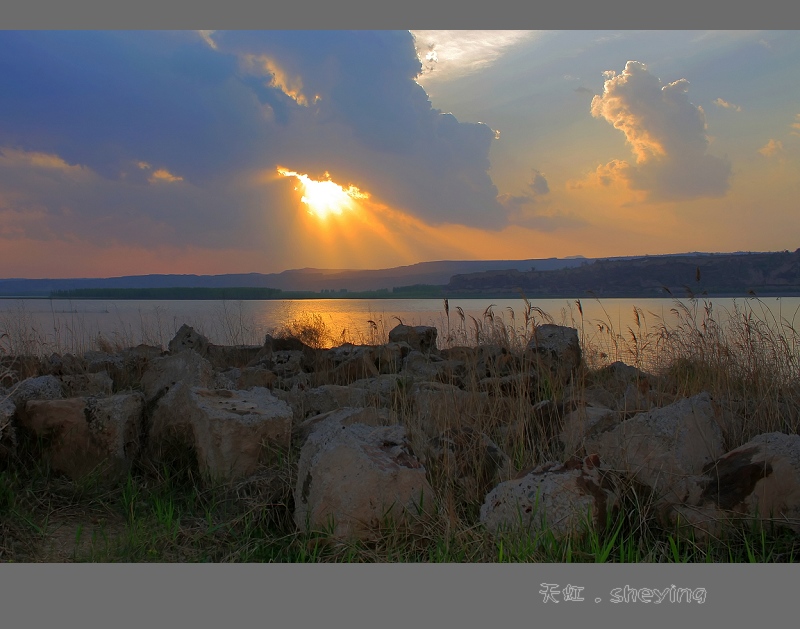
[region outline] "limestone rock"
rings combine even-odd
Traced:
[[[191,386],[208,387],[213,379],[213,371],[210,363],[196,352],[190,350],[186,350],[169,356],[165,356],[151,361],[147,370],[142,377],[141,385],[148,403],[152,402],[165,393],[179,382]]]
[[[560,435],[560,440],[564,445],[564,451],[569,456],[576,456],[585,452],[584,443],[586,439],[613,428],[621,421],[620,413],[607,408],[588,406],[580,406],[565,416],[563,422],[563,429]]]
[[[28,400],[50,400],[63,398],[62,386],[60,381],[54,376],[48,375],[25,379],[10,389],[10,398],[16,407],[17,411],[24,410],[25,405]]]
[[[199,333],[192,327],[184,323],[174,337],[168,344],[168,349],[171,354],[175,354],[187,350],[192,350],[198,353],[202,356],[206,356],[210,342],[206,337]]]
[[[599,454],[602,460],[614,469],[627,474],[637,481],[651,488],[659,499],[672,504],[683,503],[687,489],[687,478],[701,473],[704,466],[720,457],[724,452],[723,436],[712,400],[708,393],[702,393],[691,398],[684,399],[665,407],[636,415],[632,418],[622,422],[613,429],[599,434],[588,436],[585,440],[586,451]]]
[[[480,512],[480,521],[493,533],[503,530],[524,530],[534,534],[546,529],[558,537],[580,532],[583,525],[590,522],[600,530],[604,527],[608,513],[617,508],[619,500],[610,476],[607,471],[601,470],[599,457],[592,455],[582,460],[573,459],[564,464],[552,462],[539,466],[521,477],[500,484],[487,495]]]
[[[411,524],[408,517],[433,512],[433,491],[426,478],[425,469],[414,455],[405,437],[405,430],[402,426],[374,427],[358,424],[345,426],[336,421],[327,421],[311,433],[302,449],[298,466],[298,481],[294,492],[295,506],[294,520],[299,529],[324,530],[333,522],[332,536],[338,538],[358,537],[364,539],[374,538],[385,518],[390,518],[399,526]]]
[[[403,373],[419,381],[438,382],[457,384],[462,383],[466,373],[466,368],[463,362],[455,360],[445,360],[436,355],[426,354],[419,351],[411,351],[403,361]]]
[[[78,375],[66,375],[60,377],[65,397],[95,396],[99,397],[112,395],[114,382],[107,372],[102,371],[94,373],[86,373]]]
[[[435,327],[429,326],[407,326],[401,324],[392,329],[389,333],[389,341],[393,343],[406,343],[413,349],[426,354],[437,351],[436,343],[438,331]]]
[[[268,459],[270,448],[289,449],[291,437],[292,411],[286,404],[272,395],[269,390],[257,387],[247,391],[234,391],[193,387],[180,383],[173,387],[159,401],[152,418],[149,437],[151,453],[158,457],[169,451],[171,443],[176,441],[195,450],[200,471],[208,478],[224,481],[251,475]]]
[[[545,324],[536,327],[534,334],[526,349],[526,356],[534,365],[541,364],[564,378],[576,370],[581,364],[582,355],[577,330],[573,328],[550,324]]]
[[[298,421],[344,407],[363,407],[368,406],[369,396],[367,392],[360,388],[337,385],[323,385],[287,396],[288,401],[292,408],[295,417]]]
[[[63,355],[53,353],[47,361],[49,363],[47,372],[52,375],[75,375],[85,373],[88,365],[86,359],[67,353]]]
[[[276,382],[277,378],[275,373],[263,367],[248,367],[241,369],[236,381],[235,389],[244,390],[256,387],[262,387],[272,389]]]
[[[293,431],[293,440],[296,445],[302,445],[313,431],[325,422],[334,421],[343,426],[347,426],[356,423],[372,426],[398,425],[398,418],[394,412],[384,408],[369,407],[365,408],[355,407],[343,407],[308,418],[298,425]]]
[[[139,437],[144,406],[144,399],[141,393],[135,392],[104,398],[84,397],[56,400],[31,400],[26,403],[25,413],[21,417],[21,424],[41,439],[45,449],[44,453],[53,468],[76,480],[96,471],[106,479],[114,480],[127,473],[139,449]]]
[[[732,520],[755,519],[788,527],[800,534],[800,436],[780,433],[769,433],[760,435],[709,464],[702,470],[702,474],[692,479],[689,494],[683,503],[675,506],[671,516],[673,522],[680,516],[682,520],[707,533],[718,534],[725,523]]]

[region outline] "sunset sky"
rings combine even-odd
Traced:
[[[432,260],[618,256],[687,252],[771,251],[800,248],[800,31],[580,31],[3,31],[0,40],[0,277],[101,277],[153,273],[265,273],[305,267],[382,268]]]

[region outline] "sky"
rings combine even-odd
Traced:
[[[628,256],[689,252],[775,251],[800,248],[800,38],[797,31],[66,31],[0,31],[0,278],[104,277],[156,273],[268,273],[297,268],[384,268],[434,260]]]

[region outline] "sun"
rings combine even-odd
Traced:
[[[366,199],[370,196],[351,184],[347,189],[331,180],[328,172],[324,174],[325,179],[315,180],[306,175],[278,167],[277,171],[281,176],[294,177],[302,184],[303,194],[301,201],[308,207],[308,213],[324,220],[334,215],[339,217],[345,211],[353,209],[353,203],[355,199]]]

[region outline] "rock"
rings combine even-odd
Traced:
[[[436,327],[426,326],[408,326],[401,324],[392,329],[389,333],[389,341],[393,343],[406,343],[413,349],[426,354],[437,351],[436,342],[438,333]]]
[[[649,387],[645,381],[639,381],[641,382],[628,384],[624,393],[617,403],[616,408],[623,413],[632,413],[645,412],[652,409],[655,405],[655,401],[651,397]]]
[[[275,397],[265,388],[254,388],[248,391],[234,391],[193,387],[179,382],[160,399],[152,417],[149,439],[150,452],[157,458],[162,458],[175,441],[194,449],[200,471],[203,475],[212,480],[226,481],[254,474],[269,457],[270,448],[289,449],[291,437],[292,413],[288,405]]]
[[[274,372],[262,367],[247,367],[241,370],[236,380],[236,384],[235,388],[241,390],[246,390],[255,387],[262,387],[272,389],[276,382],[277,376]]]
[[[62,387],[65,397],[93,396],[98,397],[108,396],[112,395],[114,382],[106,371],[102,371],[95,373],[86,373],[78,375],[66,375],[60,377]]]
[[[525,351],[526,359],[534,365],[541,364],[560,376],[565,378],[580,367],[582,356],[577,329],[551,324],[536,326],[534,334]]]
[[[298,351],[290,351],[274,351],[271,356],[270,360],[262,364],[266,367],[282,378],[289,378],[297,375],[303,372],[306,358],[305,353]]]
[[[308,418],[301,423],[293,431],[293,441],[295,445],[301,446],[315,429],[325,422],[334,420],[344,427],[356,423],[372,426],[398,425],[398,419],[396,414],[388,409],[370,407],[366,408],[350,407],[344,407]]]
[[[762,523],[772,522],[800,534],[800,436],[780,433],[769,433],[760,435],[704,467],[702,474],[692,479],[689,494],[683,503],[675,506],[670,516],[673,522],[680,518],[705,533],[719,534],[727,521],[759,519]]]
[[[123,354],[112,354],[105,352],[92,350],[84,353],[83,358],[85,362],[85,371],[91,373],[106,372],[110,374],[124,371],[125,367],[125,360]]]
[[[28,400],[50,400],[63,398],[62,386],[60,381],[55,376],[49,375],[29,378],[12,387],[10,393],[10,398],[16,407],[17,411],[24,410],[25,405]]]
[[[192,350],[205,357],[208,351],[209,341],[206,337],[194,330],[194,328],[184,323],[174,337],[168,344],[168,349],[171,354],[176,354],[186,350]]]
[[[25,412],[21,417],[21,425],[34,433],[44,443],[44,454],[54,469],[64,473],[72,479],[80,479],[95,471],[108,480],[117,480],[126,474],[139,450],[139,437],[144,406],[144,399],[141,393],[135,392],[104,398],[84,397],[56,400],[31,400],[26,403]]]
[[[573,403],[577,406],[587,406],[611,409],[616,408],[618,400],[615,395],[611,392],[606,387],[594,385],[587,387],[571,384],[565,392],[565,402]]]
[[[466,374],[466,368],[463,362],[455,360],[445,360],[435,354],[427,354],[417,351],[411,351],[404,360],[402,373],[419,381],[461,384]]]
[[[557,537],[581,533],[583,525],[590,522],[600,531],[604,528],[608,514],[617,508],[619,501],[610,474],[600,468],[600,459],[594,454],[582,460],[573,459],[564,464],[552,462],[540,466],[516,479],[501,483],[487,495],[480,512],[480,520],[493,534],[503,530],[523,530],[532,533],[550,531]]]
[[[489,377],[481,379],[477,384],[479,390],[487,393],[493,396],[510,396],[520,398],[529,399],[535,389],[537,381],[535,374],[531,373],[519,373],[498,377]]]
[[[704,466],[720,457],[724,451],[723,436],[712,400],[708,393],[702,393],[691,398],[681,400],[668,406],[645,413],[641,413],[619,424],[613,430],[585,437],[586,452],[598,453],[602,460],[614,469],[627,474],[638,482],[652,489],[658,499],[670,504],[683,503],[687,490],[688,477],[700,474]]]
[[[324,353],[316,380],[321,384],[325,383],[345,385],[357,380],[376,376],[380,374],[376,361],[376,353],[374,347],[348,344],[330,349]]]
[[[584,443],[586,439],[614,428],[621,420],[620,413],[607,408],[588,406],[581,406],[564,416],[563,429],[560,435],[560,440],[564,447],[564,451],[568,457],[579,456],[585,453]]]
[[[292,407],[296,420],[301,421],[307,418],[345,407],[365,407],[369,405],[369,395],[363,389],[338,385],[323,385],[287,396],[287,400]]]
[[[433,491],[426,478],[425,469],[414,455],[405,437],[405,430],[402,426],[373,427],[360,424],[345,426],[334,420],[325,422],[310,434],[301,451],[298,467],[298,480],[294,491],[295,505],[294,521],[300,530],[326,530],[331,526],[331,535],[336,538],[375,539],[381,526],[388,517],[398,526],[412,525],[412,517],[433,512]]]
[[[233,346],[217,345],[209,343],[206,351],[205,356],[215,369],[224,370],[235,367],[240,368],[244,367],[250,363],[262,350],[264,346],[256,345],[237,345]]]
[[[190,350],[185,350],[173,355],[161,357],[151,361],[147,370],[142,377],[141,384],[147,403],[151,403],[163,395],[172,387],[180,382],[189,386],[209,387],[213,378],[213,372],[211,364],[197,353]]]
[[[49,366],[48,372],[52,375],[78,375],[86,372],[87,368],[87,362],[84,358],[80,358],[70,353],[62,355],[55,353],[48,358]]]

